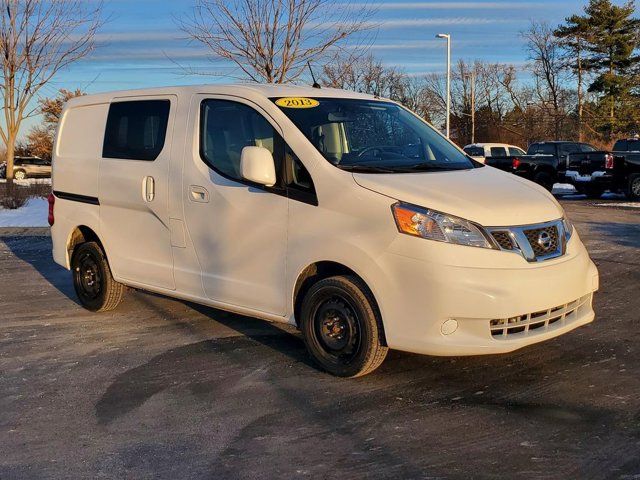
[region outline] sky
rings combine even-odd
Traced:
[[[446,61],[445,41],[436,39],[436,33],[450,33],[452,40],[452,63],[459,59],[510,63],[523,67],[527,59],[519,34],[532,19],[546,21],[555,26],[571,14],[580,12],[587,0],[487,1],[430,1],[376,1],[367,3],[376,11],[372,19],[378,26],[371,43],[371,52],[387,65],[397,67],[413,75],[445,71]],[[92,55],[59,74],[43,93],[47,96],[54,95],[58,88],[81,89],[89,93],[105,91],[158,86],[226,82],[235,81],[230,76],[237,75],[237,69],[227,63],[213,60],[203,46],[189,42],[177,26],[176,19],[188,15],[194,5],[192,0],[155,1],[151,0],[105,0],[105,14],[110,19],[98,35],[99,47]],[[348,12],[357,12],[362,4],[356,1],[336,0]],[[210,76],[186,75],[182,66],[216,74]]]

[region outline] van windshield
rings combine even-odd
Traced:
[[[323,98],[307,99],[274,99],[273,100],[279,107],[328,161],[339,168],[350,171],[372,173],[403,173],[423,171],[444,171],[470,169],[483,166],[472,161],[464,154],[427,124],[394,103],[368,100]]]

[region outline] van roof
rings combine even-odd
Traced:
[[[333,88],[315,88],[308,86],[304,86],[284,84],[262,84],[245,83],[241,84],[212,84],[181,86],[160,87],[141,89],[116,91],[80,96],[69,100],[69,105],[78,105],[94,103],[109,102],[114,98],[133,96],[148,96],[174,94],[179,95],[208,94],[237,94],[241,92],[248,96],[255,95],[269,98],[294,96],[301,97],[316,97],[347,98],[376,100],[380,98],[371,95]]]

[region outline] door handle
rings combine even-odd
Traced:
[[[151,176],[146,176],[143,181],[143,199],[147,202],[152,202],[155,197],[155,179]]]
[[[209,203],[209,194],[207,190],[203,187],[195,185],[190,185],[190,200],[194,202],[203,203]]]

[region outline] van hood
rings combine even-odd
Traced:
[[[560,219],[564,213],[562,208],[551,194],[538,185],[509,173],[490,167],[482,167],[477,169],[440,172],[400,173],[392,174],[375,174],[353,173],[354,181],[362,187],[400,201],[436,210],[470,220],[485,226],[512,226],[533,224]]]

